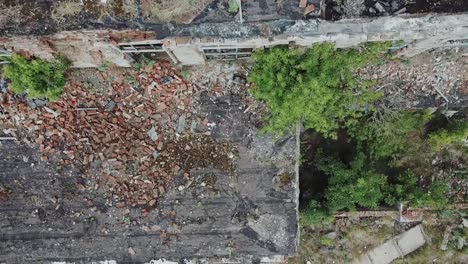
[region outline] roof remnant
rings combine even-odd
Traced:
[[[75,86],[75,90],[66,92],[67,102],[56,102],[47,106],[58,113],[57,118],[43,109],[30,110],[26,104],[2,104],[2,126],[10,124],[13,135],[18,136],[19,142],[3,142],[0,154],[0,190],[7,190],[0,203],[0,223],[6,223],[0,233],[0,262],[17,263],[40,261],[59,261],[88,262],[102,260],[145,262],[155,258],[164,258],[176,261],[192,257],[219,257],[242,256],[256,263],[263,257],[293,254],[297,245],[297,181],[295,176],[296,158],[296,137],[289,136],[276,140],[268,136],[260,136],[250,120],[251,113],[243,113],[248,106],[244,89],[236,82],[227,82],[230,86],[220,86],[209,82],[187,97],[198,102],[196,109],[182,103],[184,94],[195,87],[184,81],[168,65],[159,63],[138,73],[136,82],[131,86],[116,85],[103,96],[86,92]],[[42,157],[32,148],[24,144],[23,126],[41,130],[36,139],[42,143]],[[175,133],[182,113],[190,124],[195,119],[195,132],[189,132],[189,126],[185,126],[180,136]],[[89,139],[79,143],[74,153],[69,151],[76,136]],[[157,144],[146,134],[154,125],[158,134]],[[107,96],[111,96],[116,105],[109,112],[104,109],[109,101]],[[116,145],[109,149],[109,144],[101,145],[98,141],[106,140],[106,134]],[[75,111],[76,107],[87,107],[96,106],[97,111]],[[150,91],[160,99],[145,94],[153,81],[158,82]],[[160,77],[171,75],[173,79],[165,84],[160,83]],[[156,167],[159,174],[164,168],[167,175],[152,175]],[[283,174],[291,175],[286,183],[280,179]],[[25,112],[37,116],[33,119],[20,114]],[[69,166],[78,161],[89,166]],[[3,94],[5,103],[15,99]],[[169,136],[168,130],[175,137],[159,142]],[[146,168],[146,161],[156,161]],[[166,162],[164,167],[156,162]],[[59,164],[61,158],[67,164]],[[152,118],[158,121],[152,125]]]
[[[402,257],[414,251],[422,246],[426,243],[426,236],[423,229],[421,225],[417,225],[404,233],[400,235],[393,238],[389,241],[368,252],[358,259],[352,263],[369,264],[388,264],[397,258]]]

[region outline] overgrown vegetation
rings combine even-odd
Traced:
[[[251,92],[257,99],[265,102],[269,111],[269,115],[266,120],[265,131],[280,133],[295,126],[297,121],[300,120],[305,129],[312,128],[328,137],[336,137],[336,131],[342,123],[353,122],[364,114],[381,95],[368,89],[372,83],[360,79],[354,75],[353,70],[363,65],[377,61],[385,50],[389,47],[390,43],[373,43],[364,45],[357,49],[336,49],[332,43],[315,44],[304,52],[282,48],[273,48],[263,51],[256,52],[253,56],[255,64],[249,74],[249,80],[255,85]]]
[[[317,150],[310,162],[315,168],[316,172],[325,174],[327,178],[326,188],[313,200],[304,212],[309,223],[318,223],[338,211],[352,211],[359,208],[374,209],[380,206],[395,206],[400,202],[405,202],[414,207],[427,207],[435,209],[441,209],[447,206],[457,193],[466,196],[466,192],[456,190],[456,183],[466,177],[466,153],[468,153],[466,127],[466,122],[456,121],[449,121],[441,127],[433,131],[429,130],[435,120],[440,118],[440,113],[429,114],[425,112],[402,111],[394,113],[389,113],[381,120],[375,120],[373,114],[366,115],[351,126],[346,128],[346,132],[353,147],[351,160],[332,150]],[[447,169],[443,161],[439,164],[434,162],[443,159],[448,155],[451,168]]]
[[[59,56],[53,63],[46,60],[36,58],[34,59],[27,59],[18,54],[12,54],[12,57],[7,57],[3,58],[10,63],[3,66],[2,73],[3,77],[9,79],[11,82],[9,86],[12,91],[19,94],[26,93],[29,98],[47,98],[50,100],[54,100],[59,98],[65,84],[65,73],[71,65],[70,61],[64,57]]]
[[[332,148],[326,149],[331,144],[323,144],[322,149],[316,148],[305,157],[305,166],[313,166],[313,178],[323,175],[326,179],[323,189],[312,195],[312,200],[304,207],[302,221],[306,223],[320,223],[329,222],[333,214],[339,211],[352,211],[361,208],[370,209],[382,206],[394,206],[401,202],[406,202],[415,207],[443,208],[457,195],[466,196],[466,191],[456,192],[456,182],[466,176],[468,126],[466,121],[447,119],[441,112],[427,111],[398,111],[382,108],[377,108],[375,103],[382,95],[370,89],[372,82],[362,80],[353,73],[357,68],[386,58],[385,51],[391,43],[380,43],[368,44],[355,49],[336,49],[333,44],[317,44],[303,52],[284,48],[275,48],[254,53],[255,64],[249,75],[249,80],[253,83],[252,94],[267,105],[268,113],[265,121],[264,131],[275,133],[283,133],[300,122],[306,130],[320,134],[325,142],[345,142],[349,149],[344,152]],[[447,170],[447,162],[452,167]]]
[[[239,9],[239,5],[237,1],[238,0],[229,0],[228,3],[228,11],[229,13],[233,13],[233,14],[237,13]]]

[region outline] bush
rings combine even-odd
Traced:
[[[51,62],[41,59],[36,59],[28,60],[17,54],[14,54],[10,57],[5,58],[9,63],[3,67],[2,75],[11,81],[9,86],[12,91],[19,94],[26,93],[29,98],[47,98],[50,100],[54,100],[59,98],[65,84],[65,73],[71,65],[70,61],[63,57],[58,57],[55,62]]]
[[[303,224],[307,225],[311,225],[325,223],[331,223],[334,219],[332,215],[324,208],[320,205],[320,203],[312,199],[301,215],[301,219]]]
[[[432,115],[428,112],[418,112],[404,111],[394,112],[386,110],[374,111],[370,116],[348,126],[348,134],[360,144],[365,144],[370,154],[374,159],[387,158],[394,156],[400,156],[411,150],[411,146],[417,145],[422,137],[425,124],[430,121]]]
[[[336,131],[342,123],[354,122],[363,115],[367,109],[372,108],[371,103],[378,99],[381,95],[368,89],[372,82],[360,80],[353,72],[356,68],[375,61],[381,57],[381,53],[388,48],[389,43],[375,43],[362,46],[358,49],[336,49],[332,43],[315,44],[303,53],[298,51],[280,47],[254,52],[253,57],[255,63],[249,74],[249,81],[254,84],[251,92],[257,99],[265,102],[269,110],[264,131],[280,133],[295,126],[297,121],[301,121],[306,129],[312,128],[326,137],[336,137]]]
[[[334,241],[330,238],[325,236],[321,236],[320,239],[320,244],[323,246],[328,247],[332,247],[334,245]]]
[[[408,171],[398,177],[398,181],[390,186],[388,196],[385,200],[387,204],[392,205],[396,204],[398,202],[409,202],[410,205],[416,207],[429,207],[435,209],[440,209],[447,205],[449,201],[447,194],[447,185],[441,182],[435,182],[423,189],[420,185],[418,179],[412,172]]]
[[[228,12],[231,13],[237,13],[239,9],[239,5],[237,1],[238,0],[229,0],[228,3]]]
[[[464,121],[453,121],[446,129],[442,129],[430,134],[430,139],[429,141],[433,150],[438,152],[442,148],[451,145],[460,146],[466,148],[468,143],[468,122]]]
[[[329,178],[325,196],[326,200],[326,206],[332,213],[341,210],[354,210],[358,207],[371,208],[376,208],[384,198],[384,190],[387,180],[385,176],[375,171],[369,164],[364,153],[358,153],[354,161],[347,165],[340,161],[327,157],[321,157],[317,159],[317,167],[327,174]]]

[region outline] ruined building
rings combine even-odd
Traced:
[[[212,168],[202,168],[193,172],[193,185],[181,185],[176,178],[159,203],[158,208],[137,221],[139,225],[122,226],[121,219],[129,222],[140,217],[138,212],[115,207],[96,197],[93,205],[82,201],[82,194],[75,192],[76,172],[39,162],[36,150],[11,142],[4,143],[0,151],[0,184],[19,190],[3,200],[0,194],[0,263],[39,263],[61,261],[73,263],[112,260],[122,263],[144,263],[154,259],[166,259],[177,262],[201,260],[205,263],[276,263],[295,253],[299,239],[298,228],[298,134],[277,139],[259,135],[248,126],[249,113],[234,93],[214,99],[203,95],[200,99],[200,109],[208,118],[208,122],[217,124],[210,134],[215,139],[235,145],[238,150],[235,178]],[[453,14],[428,12],[408,14],[400,7],[392,12],[373,7],[351,14],[350,6],[342,6],[348,14],[335,21],[328,20],[333,1],[283,1],[281,6],[274,0],[239,1],[235,14],[229,11],[224,1],[201,1],[195,10],[186,2],[181,15],[173,17],[174,21],[166,21],[154,14],[152,1],[141,0],[119,1],[70,1],[40,0],[0,0],[0,6],[4,10],[0,17],[0,57],[14,52],[46,59],[62,54],[71,59],[75,68],[97,68],[107,62],[120,67],[130,67],[135,55],[145,53],[170,60],[176,65],[201,65],[210,60],[236,60],[249,58],[254,50],[283,45],[294,47],[308,47],[317,42],[334,41],[338,47],[349,47],[369,41],[404,41],[392,48],[395,56],[411,56],[437,47],[468,45],[468,13]],[[368,12],[375,14],[363,17]]]

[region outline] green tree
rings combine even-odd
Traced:
[[[317,166],[329,176],[325,197],[328,210],[335,212],[341,210],[354,210],[358,207],[372,208],[376,208],[384,198],[384,189],[387,182],[387,178],[373,169],[366,157],[364,153],[358,153],[353,161],[348,165],[328,157],[322,157],[317,159]]]
[[[51,100],[54,100],[59,98],[65,84],[65,73],[71,65],[70,61],[63,57],[58,57],[56,61],[51,62],[41,59],[34,59],[28,60],[17,54],[12,54],[12,56],[5,59],[10,63],[3,66],[2,75],[11,81],[10,88],[14,93],[27,93],[28,97],[33,98],[47,98]]]
[[[366,109],[372,108],[372,102],[378,99],[381,95],[368,89],[372,82],[362,80],[353,73],[357,68],[373,62],[382,57],[382,52],[388,48],[389,43],[373,43],[362,46],[358,49],[338,49],[331,43],[315,44],[304,52],[278,47],[254,53],[253,58],[255,63],[249,74],[249,79],[254,85],[250,92],[258,99],[265,102],[269,110],[264,131],[280,133],[295,126],[297,120],[301,121],[305,128],[312,128],[327,137],[336,137],[336,131],[341,124],[355,122],[364,114]]]

